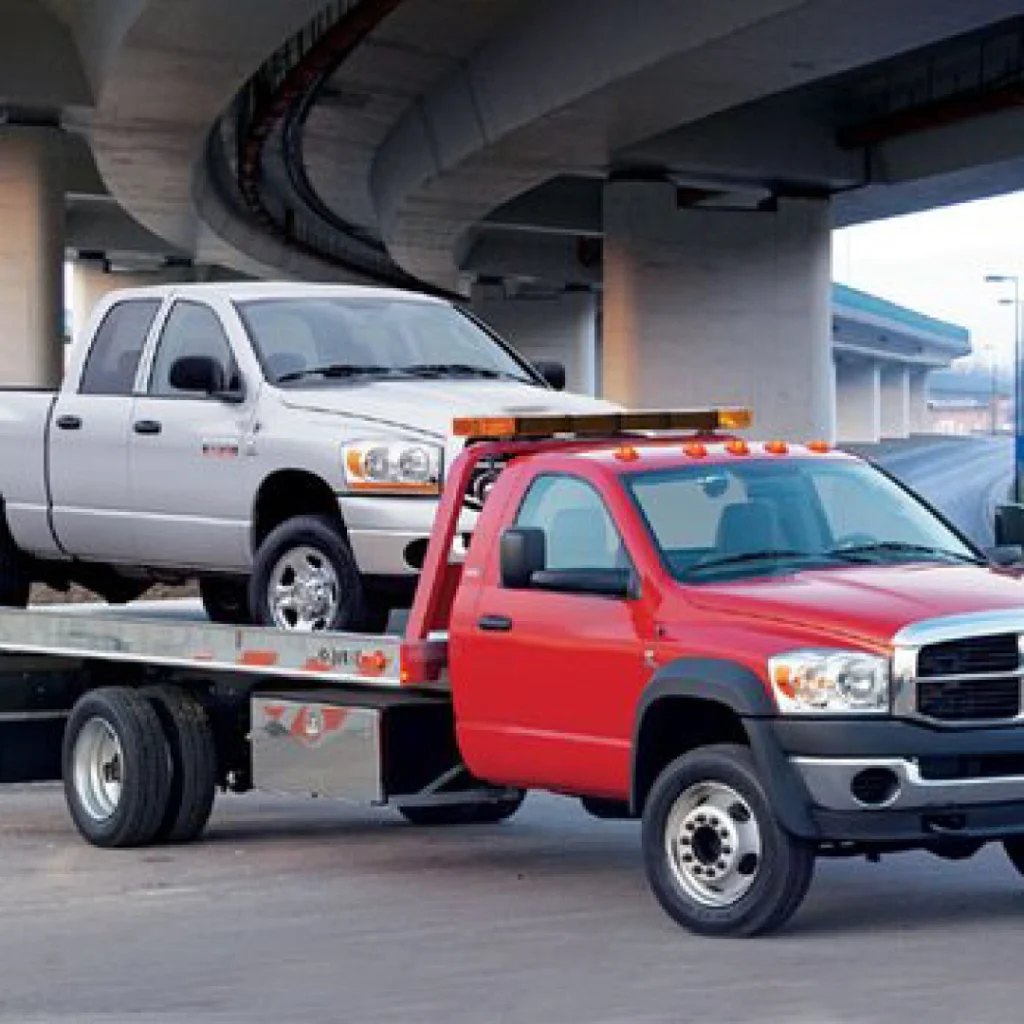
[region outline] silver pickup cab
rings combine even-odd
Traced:
[[[235,283],[157,287],[112,293],[101,303],[73,348],[60,392],[0,389],[0,605],[25,605],[31,582],[86,585],[114,603],[134,599],[155,581],[198,579],[207,612],[216,622],[260,622],[299,631],[381,627],[390,609],[408,601],[421,565],[446,468],[465,442],[449,435],[453,417],[610,409],[609,403],[556,390],[558,366],[534,368],[465,312],[445,300],[408,292],[349,286]],[[473,526],[474,511],[468,507],[460,524],[463,544]],[[481,501],[491,479],[484,473],[475,494]]]

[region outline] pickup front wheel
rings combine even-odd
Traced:
[[[642,836],[646,871],[653,891],[664,909],[679,923],[696,933],[725,936],[751,936],[777,929],[789,919],[804,898],[813,873],[814,849],[787,834],[775,819],[748,749],[734,745],[718,745],[692,751],[670,763],[656,780],[644,809]]]
[[[359,573],[349,545],[335,524],[325,517],[302,516],[287,520],[268,535],[258,550],[250,583],[249,602],[256,621],[260,624],[298,632],[357,630],[363,619],[365,600]]]

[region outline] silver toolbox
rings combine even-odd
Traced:
[[[385,799],[381,760],[381,713],[375,710],[306,699],[287,699],[266,695],[251,698],[252,728],[251,734],[253,785],[260,790],[287,794],[320,796],[369,803],[383,803]]]

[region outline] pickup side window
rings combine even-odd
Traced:
[[[111,307],[104,318],[94,338],[83,372],[78,393],[92,395],[127,396],[132,393],[139,363],[149,331],[160,307],[160,300],[139,299],[120,302]]]
[[[172,365],[182,357],[205,356],[216,360],[224,370],[224,379],[230,381],[232,386],[237,386],[238,375],[231,347],[216,313],[207,306],[194,302],[180,301],[175,303],[163,327],[150,374],[149,395],[159,397],[207,397],[200,393],[179,390],[172,385],[169,378]]]
[[[620,570],[629,567],[629,560],[617,529],[600,495],[589,483],[571,476],[548,475],[540,477],[533,482],[520,507],[515,526],[537,528],[544,531],[546,543],[546,570]]]

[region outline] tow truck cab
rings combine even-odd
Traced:
[[[450,607],[449,660],[458,747],[472,775],[492,783],[578,795],[599,815],[643,816],[648,874],[668,913],[696,931],[750,934],[779,926],[795,909],[808,885],[813,856],[925,848],[949,858],[970,855],[989,839],[1002,839],[1016,865],[1024,859],[1024,711],[1021,694],[1024,593],[1017,569],[996,566],[939,514],[878,469],[823,444],[756,443],[714,436],[512,443],[503,453],[515,455],[488,497]]]

